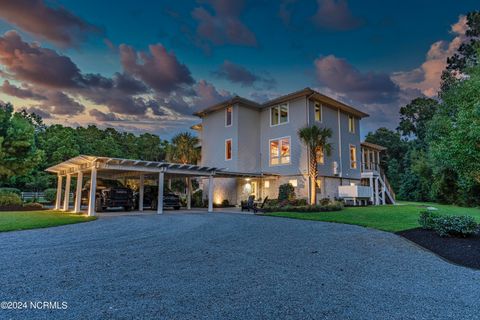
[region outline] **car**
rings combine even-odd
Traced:
[[[109,179],[97,179],[95,208],[97,212],[104,211],[109,208],[114,208],[123,207],[125,211],[130,211],[134,206],[134,201],[133,190],[125,186],[117,180]],[[87,205],[90,189],[90,179],[82,189],[82,203]]]
[[[143,206],[144,208],[157,209],[158,197],[158,186],[144,186],[144,193]],[[163,202],[163,208],[172,208],[176,210],[179,210],[181,206],[180,197],[176,194],[171,191],[167,187],[164,191]],[[138,208],[139,200],[139,194],[137,191],[135,194],[135,207]]]

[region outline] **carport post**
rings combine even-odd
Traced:
[[[89,198],[88,205],[88,215],[91,216],[95,216],[96,214],[95,210],[96,194],[97,174],[97,169],[96,167],[92,167],[91,171],[90,184]]]
[[[139,188],[139,202],[138,207],[139,211],[143,211],[143,207],[144,191],[144,174],[142,174],[140,175]]]
[[[189,177],[187,177],[187,209],[190,210],[191,208],[191,203],[192,187],[191,178]]]
[[[76,191],[74,208],[74,212],[77,213],[81,212],[81,195],[83,183],[83,172],[79,171],[77,177]]]
[[[68,211],[69,207],[70,194],[71,176],[71,174],[67,174],[66,177],[65,194],[64,198],[63,211]]]
[[[63,178],[62,176],[58,174],[57,177],[57,188],[56,197],[55,210],[59,210],[61,205],[62,193],[62,182]]]
[[[209,178],[209,184],[208,201],[208,212],[213,212],[213,195],[214,191],[213,180],[213,175],[210,175]]]
[[[163,203],[164,185],[164,171],[160,171],[162,172],[159,172],[158,185],[158,191],[157,210],[157,214],[162,214],[163,212]]]

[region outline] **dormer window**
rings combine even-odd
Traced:
[[[348,118],[348,122],[349,130],[350,133],[355,133],[355,119],[354,117],[350,115]]]
[[[231,106],[225,109],[225,126],[228,127],[232,125],[233,109]]]
[[[315,121],[320,122],[322,122],[322,105],[320,103],[316,102],[315,103],[314,107],[315,115]]]
[[[286,102],[285,104],[281,104],[276,106],[271,107],[270,121],[270,125],[273,126],[288,123],[289,119],[289,106]]]

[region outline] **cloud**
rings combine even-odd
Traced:
[[[185,65],[180,63],[173,52],[168,52],[161,44],[149,45],[149,53],[145,52],[138,52],[130,46],[123,44],[120,47],[120,57],[123,68],[129,73],[140,79],[156,91],[166,93],[176,90],[194,83],[190,71]]]
[[[244,87],[253,87],[255,83],[262,84],[265,88],[271,89],[275,84],[275,80],[271,78],[265,78],[253,73],[246,68],[242,66],[233,63],[227,60],[224,61],[224,62],[214,74],[218,77],[226,79],[233,83],[237,83]]]
[[[101,32],[99,28],[74,15],[63,7],[51,7],[46,5],[43,0],[0,0],[0,18],[14,25],[31,34],[50,41],[60,46],[65,47],[73,46],[84,40],[89,34]]]
[[[85,106],[75,100],[67,94],[63,92],[58,91],[46,92],[47,101],[43,102],[41,108],[44,110],[56,115],[65,115],[72,116],[81,113],[85,110]]]
[[[350,64],[344,59],[337,58],[333,55],[317,58],[314,63],[318,80],[323,85],[339,93],[348,95],[350,98],[363,103],[388,103],[394,101],[398,96],[400,89],[390,78],[388,74],[369,72],[363,73]]]
[[[119,119],[115,114],[111,112],[109,113],[105,113],[97,109],[93,109],[89,111],[89,115],[90,115],[96,119],[96,120],[101,122],[108,121],[118,121]]]
[[[299,0],[282,0],[280,4],[278,15],[279,17],[286,26],[290,25],[291,21],[291,15],[292,17],[291,10],[290,6]]]
[[[12,85],[8,80],[4,80],[4,81],[1,87],[0,86],[0,91],[8,95],[24,99],[40,100],[44,100],[48,99],[46,97],[34,92],[29,88],[22,88]]]
[[[447,58],[453,55],[462,43],[466,41],[467,20],[465,16],[460,16],[457,22],[451,26],[451,33],[456,36],[449,42],[441,40],[436,42],[431,45],[426,55],[426,58],[420,67],[407,71],[401,71],[393,74],[392,79],[403,89],[418,89],[422,91],[422,93],[429,97],[437,96],[441,83],[441,75],[446,66],[446,62]]]
[[[365,23],[362,19],[354,16],[349,8],[346,0],[317,0],[318,5],[318,9],[316,13],[312,18],[315,25],[320,28],[323,29],[338,31],[345,31],[355,29],[360,27]]]
[[[201,37],[216,45],[221,45],[228,44],[248,46],[257,46],[257,41],[255,35],[239,18],[244,6],[244,1],[212,0],[205,1],[213,8],[214,13],[212,15],[205,7],[197,7],[192,12],[192,17],[198,21],[197,34]]]
[[[36,107],[31,107],[24,109],[24,110],[29,113],[33,113],[39,116],[43,119],[51,119],[52,117],[52,115],[48,112],[45,111],[40,108]]]

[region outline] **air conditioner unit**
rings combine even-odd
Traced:
[[[336,176],[340,175],[339,174],[339,166],[337,161],[334,161],[333,164],[333,174]]]

